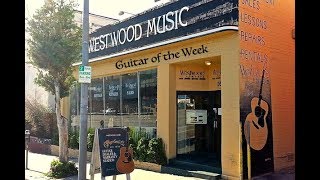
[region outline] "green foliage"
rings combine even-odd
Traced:
[[[150,139],[147,133],[143,131],[139,131],[139,129],[130,128],[129,135],[129,145],[133,150],[133,159],[145,162],[157,163],[155,164],[165,165],[167,162],[167,158],[165,152],[164,144],[161,138],[152,138]]]
[[[152,138],[149,142],[147,153],[148,155],[148,162],[157,163],[155,164],[165,165],[167,163],[167,159],[166,156],[163,142],[161,138]]]
[[[69,134],[69,148],[75,149],[79,149],[79,145],[80,135],[78,130],[73,130],[75,131],[70,131]],[[93,128],[88,128],[87,133],[88,131],[87,138],[87,151],[92,152],[93,147],[94,135],[95,129]]]
[[[146,132],[142,131],[141,131],[138,129],[133,128],[129,128],[129,145],[131,149],[132,147],[133,151],[133,157],[134,159],[138,159],[139,153],[137,150],[138,142],[142,137],[147,138],[147,136]]]
[[[93,147],[94,135],[95,130],[94,128],[90,128],[88,129],[87,140],[87,151],[92,152]]]
[[[55,94],[54,82],[58,82],[60,89],[60,97],[62,98],[68,95],[70,85],[75,81],[74,77],[72,75],[72,64],[75,62],[80,61],[81,57],[81,28],[77,26],[76,22],[74,20],[74,10],[77,5],[71,0],[50,0],[38,10],[36,12],[32,19],[27,19],[27,32],[31,38],[27,39],[28,47],[28,55],[30,59],[29,63],[38,69],[38,75],[34,82],[43,87],[52,94]]]
[[[50,165],[50,171],[47,173],[46,174],[47,176],[55,178],[62,178],[76,175],[78,174],[78,170],[76,166],[75,167],[75,163],[71,162],[61,162],[58,160],[53,160]]]
[[[95,132],[95,128],[88,128],[87,130],[88,134],[94,134]]]
[[[79,147],[79,131],[77,130],[73,131],[69,131],[69,141],[68,145],[69,143],[69,148],[76,149],[80,148]]]
[[[52,110],[38,102],[35,98],[26,98],[25,101],[25,121],[26,129],[30,129],[31,136],[35,136],[41,138],[52,138],[57,131],[58,131],[57,126],[55,115],[55,114]]]
[[[27,45],[27,54],[29,58],[28,63],[32,65],[39,71],[34,81],[37,84],[55,96],[57,110],[60,109],[60,100],[68,95],[70,87],[75,80],[76,79],[72,76],[73,68],[72,64],[81,60],[81,40],[82,34],[81,28],[77,26],[74,18],[75,14],[76,5],[73,0],[47,0],[43,6],[33,15],[32,19],[27,19],[26,33],[28,34]],[[61,129],[67,127],[68,123],[58,123],[62,125]],[[56,117],[61,117],[61,112],[56,112]],[[67,157],[59,156],[60,160],[67,159]],[[66,144],[69,142],[64,142],[61,144]],[[67,154],[67,152],[58,154]]]
[[[138,160],[147,162],[148,160],[148,153],[147,155],[149,140],[144,137],[142,137],[138,142],[136,150],[136,155],[134,157],[138,158],[136,159]]]
[[[51,141],[52,146],[53,145],[57,145],[58,147],[59,143],[59,135],[57,131],[56,133],[54,133],[52,138]]]

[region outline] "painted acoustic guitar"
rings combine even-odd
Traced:
[[[259,98],[257,97],[253,97],[251,101],[251,112],[246,117],[246,119],[244,125],[244,132],[246,140],[250,147],[254,149],[255,150],[261,150],[265,145],[267,140],[268,134],[268,129],[266,121],[266,117],[267,117],[269,111],[269,107],[266,101],[263,100],[262,95],[262,88],[264,76],[265,69],[263,69],[262,78],[260,87]]]
[[[132,148],[127,147],[129,146],[128,135],[126,136],[127,142],[126,146],[121,147],[120,150],[120,154],[118,159],[116,165],[117,170],[121,173],[127,174],[132,172],[134,170],[134,166],[133,157],[132,159],[133,152]]]

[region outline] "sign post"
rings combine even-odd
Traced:
[[[78,180],[82,180],[86,179],[86,175],[87,153],[87,122],[88,108],[87,110],[88,104],[88,83],[91,83],[91,68],[90,71],[90,81],[82,81],[82,77],[79,77],[79,81],[81,84],[81,91],[80,112],[80,133],[79,150],[79,154],[78,165],[79,163],[78,172]],[[82,66],[81,70],[85,71],[86,70],[85,66],[89,65],[88,64],[89,54],[89,48],[88,44],[89,36],[89,0],[83,0],[83,4],[82,25]],[[79,70],[79,75],[81,74],[80,72],[80,67]],[[83,79],[88,80],[88,77]]]
[[[28,152],[29,148],[30,136],[30,131],[29,130],[25,130],[25,135],[26,149],[26,162],[25,169],[28,169]]]

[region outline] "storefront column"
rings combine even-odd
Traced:
[[[176,100],[175,77],[175,67],[171,65],[167,64],[162,64],[158,66],[157,79],[158,84],[157,85],[157,136],[163,139],[165,146],[166,154],[168,159],[175,157],[176,153]]]
[[[241,166],[242,162],[241,157],[241,142],[240,129],[241,125],[240,120],[240,112],[239,95],[240,91],[239,82],[239,77],[240,73],[239,68],[239,44],[236,37],[231,37],[234,36],[238,36],[235,34],[229,37],[231,38],[226,39],[228,46],[222,46],[221,53],[221,96],[222,115],[221,140],[221,156],[222,174],[229,179],[241,179],[242,170]]]

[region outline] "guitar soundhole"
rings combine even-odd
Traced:
[[[256,117],[260,117],[261,116],[262,108],[260,106],[256,106],[255,109],[255,115]]]
[[[129,155],[128,160],[130,163],[132,160],[131,155]]]
[[[266,112],[264,109],[259,106],[256,106],[255,109],[255,114],[258,118],[258,124],[262,127],[264,127],[264,116]]]
[[[127,161],[125,162],[130,162],[132,160],[131,156],[129,152],[125,152],[124,154],[126,158]]]

